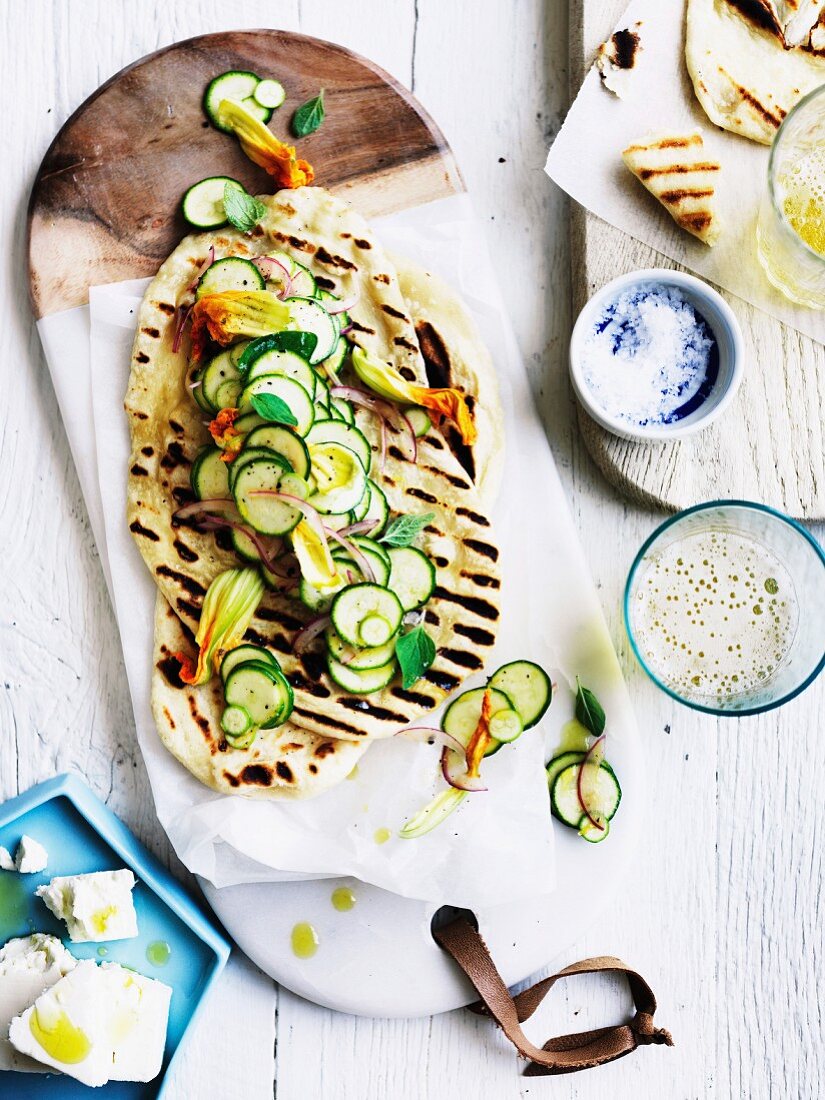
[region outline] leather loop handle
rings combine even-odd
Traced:
[[[470,1006],[472,1010],[493,1017],[522,1056],[530,1060],[525,1075],[551,1075],[567,1073],[598,1066],[629,1054],[639,1045],[654,1044],[674,1045],[669,1032],[654,1027],[655,997],[644,978],[615,957],[597,957],[575,963],[512,997],[497,970],[483,938],[462,915],[434,932],[435,940],[455,959],[482,998],[479,1004]],[[548,1041],[543,1048],[536,1047],[522,1031],[520,1024],[531,1016],[552,987],[562,978],[596,972],[619,973],[627,977],[637,1014],[630,1023],[562,1036]]]

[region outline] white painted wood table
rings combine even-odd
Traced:
[[[463,1013],[412,1021],[361,1020],[316,1009],[250,970],[223,985],[179,1069],[174,1100],[260,1100],[275,1094],[278,1100],[438,1100],[455,1097],[691,1098],[812,1098],[825,1095],[825,1065],[819,997],[823,959],[823,845],[825,841],[825,678],[785,709],[755,719],[715,721],[677,706],[649,685],[630,655],[619,612],[622,585],[636,548],[660,518],[623,502],[605,484],[581,445],[565,370],[569,323],[568,205],[542,172],[546,149],[561,122],[567,101],[567,16],[565,0],[465,0],[169,0],[154,4],[106,0],[0,0],[5,29],[0,77],[3,95],[2,307],[0,354],[2,364],[0,516],[3,556],[0,613],[0,797],[7,797],[58,771],[77,771],[163,860],[175,864],[156,820],[134,730],[115,624],[50,382],[28,309],[25,272],[25,209],[32,176],[57,128],[83,99],[121,66],[167,43],[207,31],[269,25],[329,38],[368,55],[414,89],[450,139],[500,262],[504,293],[636,705],[649,760],[651,816],[648,833],[621,894],[606,914],[582,913],[579,940],[556,964],[595,953],[617,953],[648,976],[659,997],[661,1023],[674,1031],[675,1049],[650,1048],[609,1067],[551,1080],[522,1078],[515,1054],[489,1024]],[[625,1005],[620,989],[581,981],[553,995],[527,1028],[535,1039],[617,1019]],[[208,1078],[206,1053],[218,1043],[239,1067],[239,1091],[219,1096]]]

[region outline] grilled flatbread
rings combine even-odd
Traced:
[[[688,0],[686,44],[686,60],[697,98],[712,122],[721,127],[763,144],[770,144],[784,117],[799,99],[825,82],[825,53],[811,43],[811,27],[817,43],[821,37],[817,16],[823,5],[762,0]],[[802,45],[792,45],[798,39]]]
[[[256,798],[311,797],[322,793],[347,777],[368,747],[368,742],[357,743],[311,733],[289,722],[275,729],[259,731],[252,746],[244,751],[230,748],[220,730],[220,719],[224,704],[222,689],[217,678],[197,688],[183,684],[178,675],[178,664],[173,654],[192,645],[192,638],[159,592],[156,600],[152,692],[152,709],[159,734],[166,748],[203,783],[216,790]]]
[[[597,70],[605,87],[619,98],[623,98],[630,86],[631,74],[636,65],[639,53],[642,49],[640,34],[641,23],[637,23],[632,27],[618,30],[598,48],[595,62]]]
[[[128,520],[134,538],[161,592],[186,629],[195,632],[205,591],[218,573],[239,563],[232,552],[221,548],[213,535],[172,524],[173,512],[192,498],[188,476],[195,454],[210,439],[202,415],[186,390],[187,355],[172,352],[173,308],[213,244],[219,256],[254,255],[279,247],[293,254],[333,291],[348,299],[357,287],[361,296],[352,310],[352,341],[394,363],[410,380],[426,385],[460,387],[472,401],[479,441],[469,449],[450,429],[430,431],[420,443],[417,462],[409,462],[393,447],[384,474],[373,471],[394,513],[434,513],[418,543],[436,565],[437,587],[426,608],[426,624],[438,647],[436,661],[411,690],[405,691],[398,680],[370,696],[349,695],[329,679],[321,651],[294,655],[291,640],[312,615],[296,600],[267,591],[246,638],[274,649],[296,693],[291,724],[311,734],[362,742],[391,735],[437,705],[469,675],[483,667],[495,641],[500,613],[499,553],[487,511],[500,474],[503,436],[495,375],[487,353],[459,301],[441,282],[401,260],[398,272],[363,220],[345,204],[320,188],[305,188],[262,199],[269,206],[257,241],[230,229],[187,237],[165,263],[146,293],[140,314],[126,404],[132,435]],[[357,409],[357,424],[377,452],[379,429],[369,411]],[[161,736],[170,737],[160,711]],[[213,707],[208,721],[216,730]]]
[[[711,246],[718,238],[720,229],[714,201],[720,166],[706,155],[702,135],[698,131],[688,134],[666,134],[652,137],[643,142],[635,143],[624,150],[622,156],[626,165],[643,184],[665,207],[679,226]]]

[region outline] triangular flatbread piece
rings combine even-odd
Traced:
[[[709,245],[717,241],[720,231],[719,219],[715,207],[715,193],[720,165],[709,158],[705,151],[702,135],[698,131],[688,134],[663,134],[631,145],[623,151],[622,156],[627,167],[665,207],[679,226]]]

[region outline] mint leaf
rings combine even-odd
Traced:
[[[276,395],[269,393],[256,393],[251,396],[251,403],[255,412],[264,419],[271,422],[296,427],[298,422],[295,415],[284,400]]]
[[[411,545],[421,532],[424,527],[435,518],[433,512],[419,515],[408,514],[396,517],[390,524],[380,540],[383,544],[394,547],[405,547]]]
[[[427,633],[423,626],[417,626],[408,632],[400,636],[396,643],[396,654],[402,673],[403,688],[408,689],[429,669],[435,660],[436,652],[435,643]]]
[[[309,100],[297,108],[292,118],[291,124],[293,132],[296,137],[305,137],[318,129],[325,117],[324,96],[324,89],[322,89],[317,97]]]
[[[606,723],[606,718],[604,710],[595,695],[590,689],[583,687],[577,677],[577,691],[575,709],[575,715],[578,721],[597,737],[601,736],[604,731]]]
[[[249,194],[237,183],[227,182],[224,189],[224,207],[227,220],[237,229],[246,232],[251,231],[266,212],[264,204]]]

